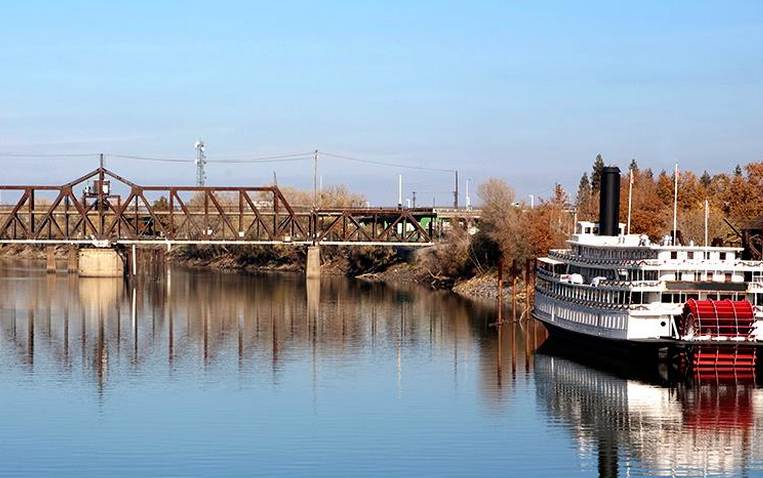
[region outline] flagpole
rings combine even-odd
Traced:
[[[678,166],[676,162],[674,172],[674,193],[673,216],[673,241],[672,245],[677,246],[677,207],[678,185],[678,173],[679,175]]]
[[[631,232],[631,214],[632,198],[633,176],[633,168],[630,168],[629,173],[629,182],[628,201],[628,205],[627,228],[627,234],[629,235]]]

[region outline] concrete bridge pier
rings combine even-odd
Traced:
[[[68,273],[73,274],[78,273],[79,259],[79,250],[77,246],[72,246],[68,248],[67,263],[67,269]]]
[[[124,274],[124,263],[122,258],[116,250],[112,248],[83,248],[78,250],[78,268],[79,276],[84,277],[122,277]]]
[[[320,246],[315,245],[311,246],[308,246],[307,254],[306,271],[306,277],[309,279],[315,279],[320,278],[320,270],[321,266],[320,255]]]
[[[56,270],[55,246],[46,246],[46,272],[55,274]]]

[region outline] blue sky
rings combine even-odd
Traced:
[[[101,152],[192,158],[194,141],[201,136],[207,141],[210,160],[319,149],[363,158],[458,170],[476,183],[490,176],[504,177],[522,194],[547,194],[556,180],[572,189],[599,151],[610,162],[625,167],[632,156],[653,169],[668,168],[677,159],[684,169],[719,171],[763,158],[763,2],[488,2],[367,1],[279,2],[133,2],[26,1],[0,7],[3,20],[0,39],[0,152],[66,153]],[[406,190],[444,202],[452,183],[448,174],[401,170],[326,159],[320,168],[326,184],[345,183],[366,193],[374,203],[395,203],[398,171],[405,174]],[[94,166],[92,159],[1,158],[3,182],[60,182]],[[281,183],[308,187],[312,172],[308,162],[237,166],[216,164],[209,167],[209,183],[268,183],[275,168]],[[141,183],[192,183],[193,165],[112,160],[108,166]]]

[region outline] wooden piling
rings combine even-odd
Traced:
[[[497,323],[499,326],[503,324],[503,259],[499,258],[498,264],[497,297],[497,304],[498,314]]]
[[[512,321],[517,321],[516,310],[516,287],[517,267],[517,263],[516,259],[512,260],[511,273],[511,278],[510,276],[511,284],[511,288],[510,293],[511,291],[512,309]]]
[[[527,259],[525,263],[524,275],[525,291],[525,308],[524,306],[525,313],[529,315],[530,308],[531,290],[530,286],[531,274],[530,267],[531,269],[531,259]]]

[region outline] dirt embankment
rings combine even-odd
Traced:
[[[497,275],[494,271],[486,274],[466,279],[458,282],[452,289],[454,293],[468,298],[488,301],[489,300],[493,301],[497,300],[499,291]],[[500,290],[503,297],[504,303],[508,304],[511,299],[511,284],[509,280],[504,280],[503,288]],[[524,282],[518,280],[515,289],[516,299],[520,302],[524,300],[526,296],[526,291]]]
[[[45,246],[34,246],[22,244],[13,244],[9,245],[0,245],[0,258],[4,257],[20,259],[40,259],[42,260],[46,258],[47,250]],[[54,246],[54,249],[56,258],[62,259],[67,257],[70,249],[69,246],[63,245]]]

